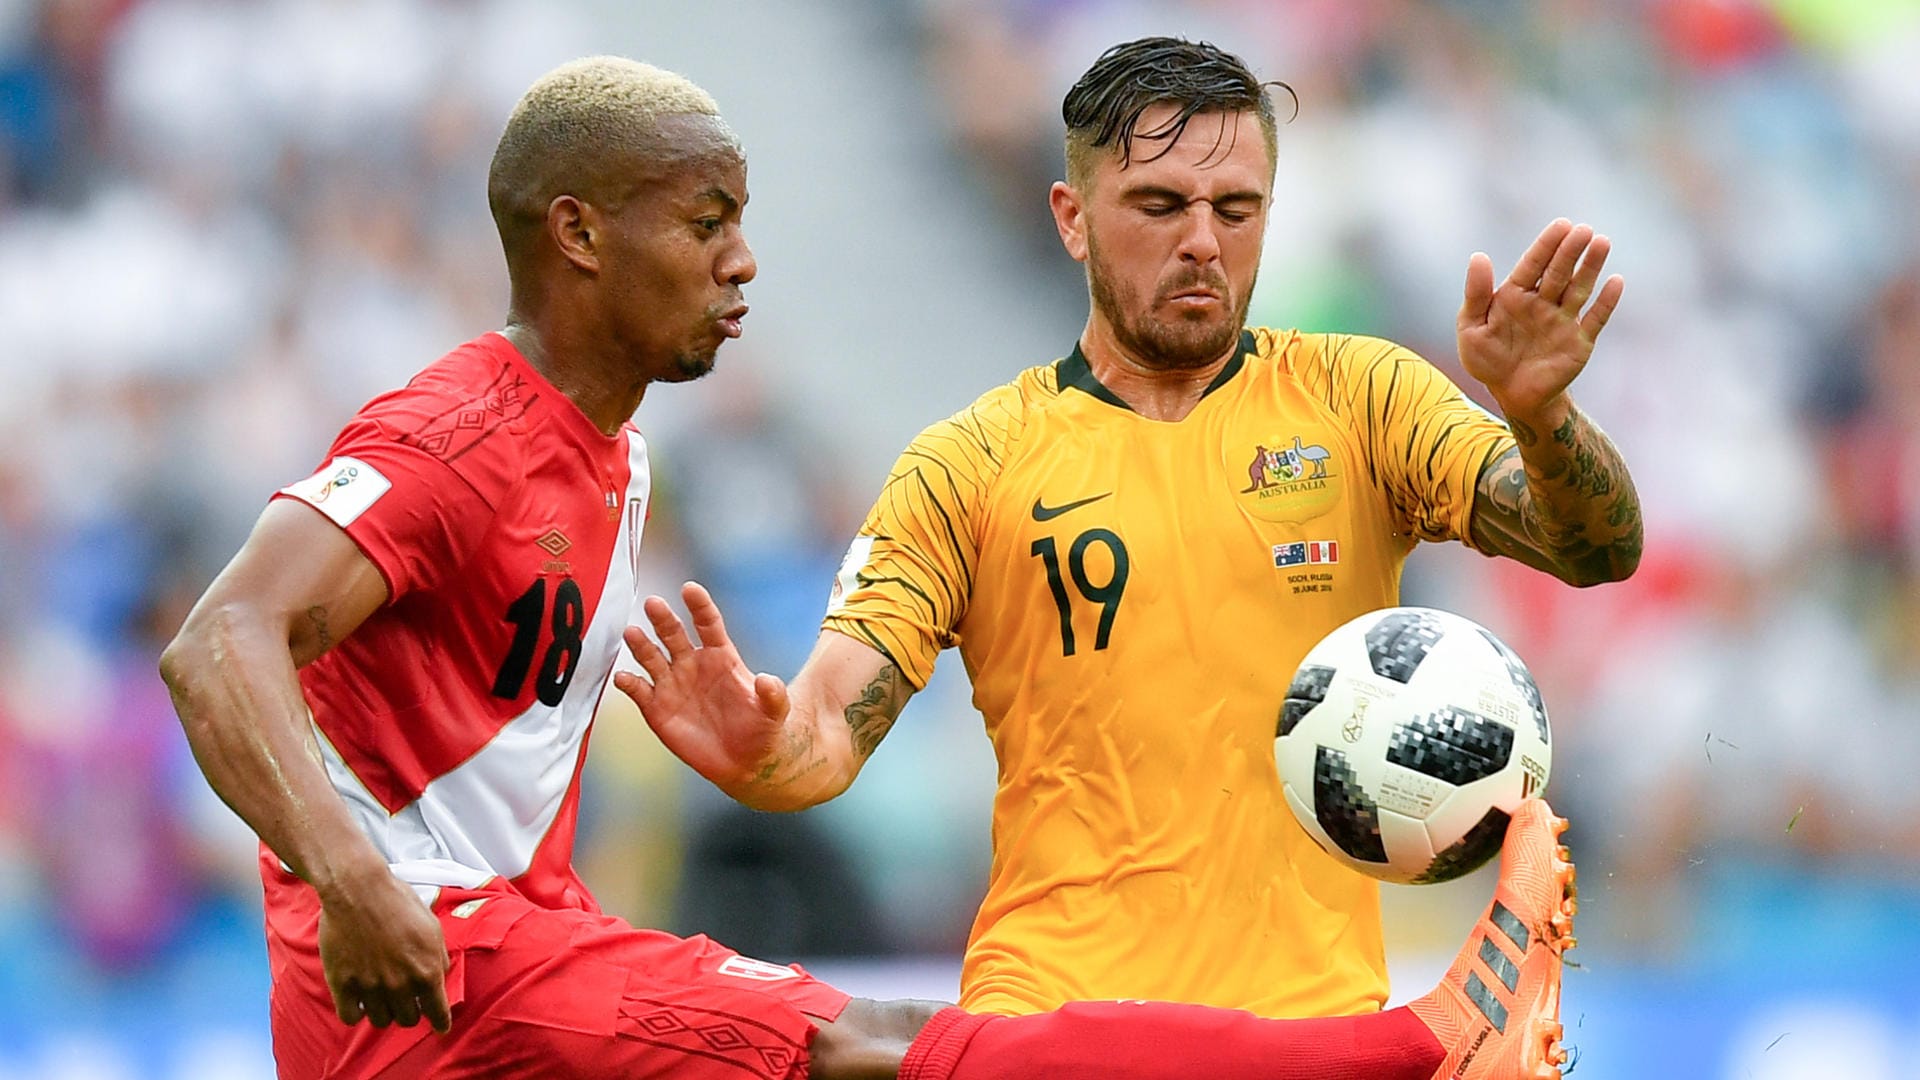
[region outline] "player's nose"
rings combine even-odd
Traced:
[[[1203,203],[1195,203],[1187,212],[1182,230],[1178,252],[1182,260],[1203,265],[1216,261],[1220,257],[1221,247],[1214,217],[1210,207]]]
[[[716,278],[719,284],[737,286],[750,282],[757,274],[757,261],[749,245],[743,238],[734,247],[730,248],[716,265]]]

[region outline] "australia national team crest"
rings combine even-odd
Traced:
[[[1262,520],[1281,522],[1303,522],[1320,516],[1332,508],[1340,495],[1341,464],[1332,446],[1311,436],[1294,433],[1284,436],[1276,434],[1252,443],[1229,443],[1226,453],[1228,476],[1243,507]]]

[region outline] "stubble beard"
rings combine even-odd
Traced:
[[[716,366],[718,349],[724,344],[724,339],[709,345],[704,343],[680,348],[669,358],[668,373],[662,381],[677,382],[692,381],[703,377],[712,372]],[[703,313],[700,325],[705,327],[709,326],[736,303],[737,299],[714,305]]]
[[[1204,367],[1222,357],[1237,340],[1246,321],[1252,290],[1252,281],[1229,318],[1204,320],[1179,319],[1170,323],[1153,317],[1151,304],[1140,304],[1138,314],[1131,313],[1119,298],[1118,291],[1089,236],[1088,275],[1092,302],[1113,330],[1118,343],[1130,355],[1150,367],[1162,370],[1192,370]],[[1225,281],[1197,277],[1192,281],[1182,281],[1170,286],[1175,289],[1203,283],[1227,294]]]
[[[665,381],[674,382],[683,382],[697,380],[712,372],[716,365],[717,347],[702,351],[681,351],[674,354],[670,361],[670,374]]]

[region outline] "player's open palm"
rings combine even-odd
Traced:
[[[450,1029],[450,1012],[445,990],[445,977],[449,962],[439,921],[411,888],[382,867],[370,879],[323,896],[318,932],[319,955],[339,1019],[350,1025],[367,1018],[375,1027],[412,1026],[424,1019],[439,1033]]]
[[[1464,300],[1457,322],[1458,354],[1467,373],[1487,386],[1508,415],[1533,413],[1561,395],[1584,367],[1598,337],[1620,300],[1625,284],[1619,274],[1611,277],[1594,293],[1611,246],[1606,236],[1597,236],[1590,227],[1558,219],[1547,227],[1521,257],[1506,280],[1495,287],[1492,261],[1478,252],[1469,261]]]
[[[755,674],[747,667],[727,635],[719,609],[705,588],[688,582],[681,594],[700,641],[696,646],[664,598],[649,596],[642,606],[660,641],[657,646],[639,626],[629,626],[624,640],[648,677],[623,672],[616,676],[615,685],[635,702],[650,727],[670,751],[729,794],[752,780],[764,761],[772,759],[790,707],[785,682],[770,674]]]

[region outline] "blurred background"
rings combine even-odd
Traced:
[[[791,674],[810,646],[834,567],[894,455],[919,428],[1071,344],[1085,316],[1085,286],[1046,218],[1045,186],[1060,173],[1060,96],[1104,46],[1152,31],[1212,39],[1298,91],[1300,113],[1281,133],[1276,199],[1254,322],[1390,336],[1454,372],[1452,326],[1468,254],[1486,249],[1503,271],[1547,220],[1565,214],[1611,234],[1628,293],[1576,395],[1625,449],[1646,505],[1647,558],[1632,582],[1582,593],[1457,547],[1424,549],[1409,567],[1405,597],[1479,618],[1527,656],[1546,693],[1558,736],[1553,789],[1581,861],[1582,934],[1564,1010],[1581,1077],[1920,1078],[1920,781],[1920,3],[1909,0],[750,0],[724,4],[427,0],[0,0],[0,867],[0,1079],[266,1078],[266,981],[252,838],[200,782],[154,670],[156,653],[274,489],[316,469],[333,431],[363,400],[502,318],[506,285],[484,200],[485,167],[504,115],[533,76],[575,55],[616,51],[685,72],[714,92],[749,150],[753,199],[746,223],[761,262],[748,332],[703,384],[657,389],[637,416],[654,447],[659,497],[644,553],[650,592],[694,576],[714,586],[752,665]],[[968,921],[984,886],[993,761],[958,664],[948,658],[849,795],[817,812],[778,819],[737,810],[661,752],[632,712],[610,705],[595,739],[579,861],[605,905],[634,919],[811,966],[860,994],[952,996]],[[1397,996],[1419,993],[1444,966],[1491,884],[1484,874],[1447,887],[1387,890]]]

